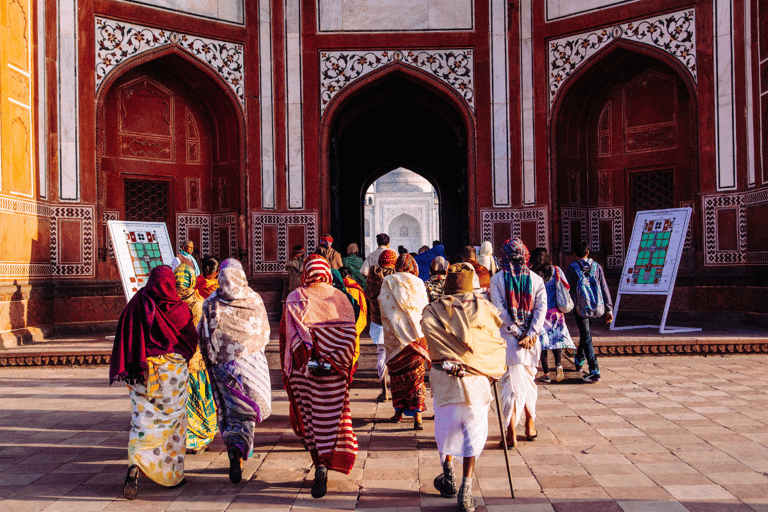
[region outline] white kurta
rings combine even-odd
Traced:
[[[506,362],[509,368],[501,380],[502,390],[502,404],[505,426],[509,424],[515,411],[514,425],[518,425],[525,407],[534,419],[537,396],[537,387],[535,383],[535,377],[541,353],[541,345],[537,342],[530,350],[520,347],[515,337],[520,331],[518,327],[512,323],[508,310],[504,279],[504,271],[500,271],[491,278],[491,302],[498,308],[503,324],[500,329],[501,335],[507,342],[507,351]],[[533,317],[527,335],[539,335],[543,329],[547,308],[547,298],[545,285],[541,277],[531,271],[532,294],[534,305]]]

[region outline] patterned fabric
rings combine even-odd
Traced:
[[[168,487],[178,485],[183,479],[187,422],[186,408],[188,376],[186,359],[179,354],[169,353],[160,356],[147,358],[148,374],[146,384],[137,382],[127,385],[130,391],[132,419],[128,448],[129,465],[137,465],[144,474],[157,483]]]
[[[292,251],[291,259],[301,259],[303,260],[305,254],[305,250],[303,246],[299,249],[295,250]]]
[[[413,257],[409,253],[404,253],[399,255],[397,259],[395,264],[395,268],[396,272],[409,273],[418,277],[419,273],[419,269],[417,264]]]
[[[329,235],[323,235],[325,236],[321,236],[319,241],[319,245],[326,248],[330,248],[331,247],[333,242],[333,238]]]
[[[357,335],[355,343],[355,352],[353,360],[353,366],[357,363],[360,353],[360,336],[367,325],[367,316],[368,310],[366,297],[363,289],[355,280],[348,276],[343,280],[347,293],[351,295],[357,302],[359,307],[359,314],[356,323],[356,331]]]
[[[302,276],[302,284],[305,286],[320,283],[325,283],[332,284],[333,280],[329,263],[325,258],[319,255],[311,255],[304,261],[304,268]]]
[[[232,258],[229,258],[220,263],[219,272],[220,272],[226,268],[237,268],[243,270],[242,263],[236,259]]]
[[[428,299],[430,303],[435,301],[439,299],[443,294],[444,287],[446,275],[442,274],[443,275],[435,275],[431,276],[429,280],[425,282],[425,286],[427,291]]]
[[[181,249],[179,254],[187,260],[193,264],[191,265],[194,269],[195,277],[200,275],[200,270],[196,260],[193,255]],[[182,262],[187,263],[181,258],[179,258]]]
[[[244,353],[236,360],[231,360],[221,364],[212,365],[209,370],[211,376],[213,396],[216,402],[216,411],[219,429],[227,449],[238,448],[246,461],[252,451],[256,423],[263,421],[271,415],[271,382],[265,354],[263,350],[252,354]]]
[[[196,289],[198,293],[203,300],[207,298],[214,292],[218,289],[218,277],[217,275],[211,279],[207,279],[201,275],[197,277],[196,285]]]
[[[387,367],[390,378],[390,385],[393,403],[396,413],[402,413],[408,416],[414,416],[416,412],[426,411],[425,363],[427,359],[424,355],[427,351],[426,338],[420,338],[407,346],[387,362]]]
[[[329,469],[349,474],[353,467],[358,449],[357,439],[353,431],[349,403],[349,383],[352,373],[356,339],[357,335],[353,308],[344,294],[327,283],[321,282],[298,288],[288,296],[280,332],[280,349],[283,379],[291,404],[289,415],[294,432],[303,439],[308,447],[315,465],[324,465]],[[308,364],[310,359],[330,363],[332,370],[327,374],[315,374],[310,372]]]
[[[186,440],[187,449],[200,449],[208,445],[213,439],[217,430],[217,412],[208,375],[205,367],[199,371],[189,370],[188,396],[186,409],[188,422]]]
[[[564,272],[558,267],[553,265],[553,275],[545,284],[547,295],[548,309],[545,318],[544,329],[540,337],[541,345],[543,350],[547,350],[567,348],[576,349],[566,324],[565,315],[557,308],[556,293],[556,284],[558,280],[564,281],[567,286],[565,279]]]
[[[253,354],[263,350],[269,341],[270,329],[266,311],[261,297],[249,287],[243,270],[233,265],[226,265],[231,260],[225,260],[219,273],[219,289],[206,300],[203,307],[203,320],[198,327],[209,364],[221,364],[238,358],[243,353]]]
[[[398,253],[390,249],[388,249],[379,254],[378,265],[383,268],[395,269],[396,264],[399,258]]]
[[[532,284],[530,276],[530,270],[527,266],[531,255],[521,239],[508,239],[503,246],[504,256],[502,260],[502,268],[504,272],[505,291],[507,296],[507,308],[511,319],[523,332],[527,332],[532,318],[534,303],[532,292]]]

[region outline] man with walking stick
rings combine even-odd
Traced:
[[[499,380],[505,371],[506,342],[500,337],[499,328],[502,324],[497,310],[491,303],[473,293],[474,271],[463,264],[457,264],[450,267],[446,277],[443,296],[424,308],[421,324],[428,346],[432,367],[430,374],[435,420],[435,436],[444,471],[434,479],[434,485],[443,497],[457,497],[460,512],[473,512],[477,505],[472,496],[472,476],[475,463],[482,451],[488,437],[488,410],[493,399],[490,380]],[[463,481],[458,487],[453,466],[453,456],[463,457]]]

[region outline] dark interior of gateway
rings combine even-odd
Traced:
[[[406,77],[396,76],[374,84],[350,100],[339,112],[332,126],[330,148],[330,195],[332,236],[338,241],[338,247],[344,247],[351,242],[360,243],[363,239],[363,203],[366,190],[376,179],[399,167],[404,167],[428,179],[436,189],[440,202],[441,239],[449,253],[458,250],[468,242],[469,228],[467,154],[467,142],[466,129],[460,116],[449,102]]]

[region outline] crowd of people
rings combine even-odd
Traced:
[[[414,430],[422,430],[428,401],[425,381],[429,370],[435,435],[442,468],[433,484],[442,497],[456,498],[460,511],[471,512],[477,507],[472,495],[472,472],[487,440],[492,387],[499,384],[504,431],[502,446],[518,446],[517,426],[523,421],[525,440],[536,439],[537,366],[543,368],[539,381],[550,383],[548,352],[554,353],[556,381],[563,380],[562,350],[576,348],[566,326],[565,314],[573,309],[580,336],[574,362],[578,371],[588,364],[583,380],[593,384],[601,378],[590,335],[591,321],[605,313],[610,323],[612,304],[602,268],[590,258],[587,244],[576,244],[577,260],[564,271],[551,263],[547,250],[538,247],[531,254],[520,238],[505,241],[497,261],[489,241],[482,243],[479,254],[472,245],[448,260],[439,241],[414,253],[390,250],[387,234],[377,234],[378,247],[363,260],[356,244],[349,244],[344,259],[333,247],[333,238],[326,234],[309,257],[302,246],[295,246],[285,267],[287,274],[279,334],[280,370],[288,397],[290,425],[312,459],[315,471],[311,494],[316,499],[326,495],[329,470],[350,474],[358,451],[349,402],[349,388],[358,365],[361,334],[367,326],[377,354],[377,371],[381,384],[380,402],[393,401],[393,424],[412,416]],[[233,258],[220,261],[206,255],[199,267],[192,254],[193,244],[186,240],[172,265],[152,268],[146,285],[128,303],[119,320],[110,367],[110,382],[125,381],[133,407],[128,449],[129,465],[123,492],[125,499],[136,499],[141,474],[169,488],[184,483],[184,455],[204,451],[218,430],[226,447],[230,464],[229,477],[234,484],[242,480],[242,462],[252,456],[257,424],[271,415],[271,384],[265,349],[270,339],[270,326],[263,300],[249,286],[242,264]],[[453,469],[453,457],[464,458],[460,483]]]

